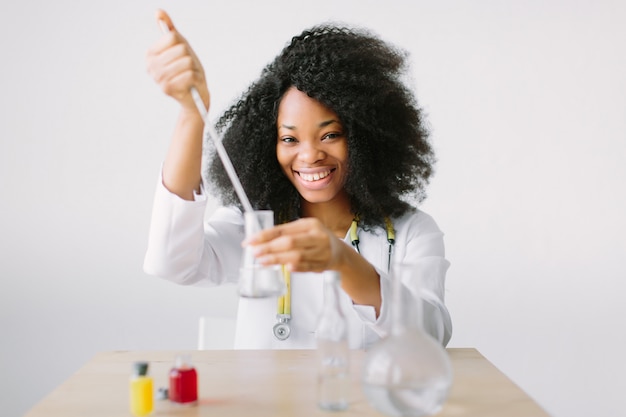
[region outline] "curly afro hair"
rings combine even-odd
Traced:
[[[402,80],[407,68],[405,52],[386,43],[366,30],[325,25],[312,28],[295,37],[270,64],[265,67],[257,81],[253,83],[237,102],[228,109],[217,122],[217,129],[223,132],[223,142],[252,205],[259,209],[273,209],[278,223],[299,218],[300,195],[283,173],[276,157],[277,125],[277,109],[283,95],[292,86],[328,107],[338,115],[346,133],[349,153],[348,172],[345,188],[349,196],[353,212],[359,214],[360,223],[365,226],[383,225],[385,216],[396,217],[411,209],[410,200],[421,202],[425,196],[425,188],[433,171],[434,157],[421,112],[413,95]],[[207,177],[216,185],[223,203],[239,205],[237,196],[219,158],[214,154],[207,168]]]

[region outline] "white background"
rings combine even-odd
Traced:
[[[144,275],[142,268],[154,187],[176,116],[177,106],[160,92],[145,71],[144,52],[160,34],[153,17],[156,6],[166,8],[203,61],[212,88],[214,117],[242,92],[291,37],[312,24],[331,19],[369,27],[384,38],[411,51],[412,74],[419,101],[427,113],[439,162],[423,209],[433,215],[446,234],[449,269],[447,300],[456,327],[450,346],[475,346],[555,417],[624,416],[625,343],[626,214],[626,3],[622,1],[317,1],[30,1],[1,1],[0,14],[0,400],[3,416],[20,416],[98,351],[117,349],[194,349],[199,315],[234,316],[237,307],[233,288],[207,289],[181,287]]]

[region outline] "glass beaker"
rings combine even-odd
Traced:
[[[390,303],[392,318],[392,327],[390,333],[370,348],[366,354],[362,372],[362,386],[366,397],[371,405],[379,411],[390,416],[407,416],[418,417],[431,415],[440,411],[448,395],[452,380],[452,367],[447,353],[441,344],[422,329],[422,302],[419,296],[409,298],[418,304],[413,306],[406,305],[403,292],[409,291],[402,283],[420,279],[416,274],[418,269],[417,264],[394,264],[390,273],[392,284],[392,296]],[[409,319],[407,311],[419,316],[417,321]]]
[[[240,269],[239,283],[238,287],[239,293],[242,297],[257,298],[261,298],[275,296],[283,294],[286,288],[282,272],[282,265],[270,265],[266,266],[259,263],[254,256],[251,247],[245,247],[243,254],[242,263]],[[245,236],[247,238],[263,230],[274,226],[274,220],[273,211],[269,210],[257,210],[244,213],[245,227]]]

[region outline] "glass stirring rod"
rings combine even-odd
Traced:
[[[209,136],[212,140],[216,148],[217,152],[234,188],[236,193],[246,212],[252,212],[253,208],[243,188],[230,159],[222,143],[221,137],[218,134],[213,126],[208,119],[208,112],[204,105],[203,101],[196,88],[192,85],[190,92],[199,113],[204,122],[204,134]],[[165,22],[159,19],[159,24],[163,33],[169,32],[169,28]]]

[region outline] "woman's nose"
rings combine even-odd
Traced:
[[[325,153],[321,148],[320,144],[315,141],[303,141],[299,150],[298,154],[298,158],[303,162],[308,164],[312,164],[325,158]]]

